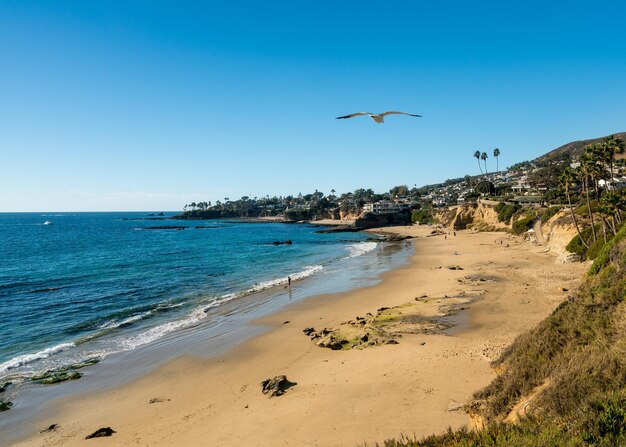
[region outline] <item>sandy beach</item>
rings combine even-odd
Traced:
[[[345,293],[314,297],[258,322],[274,328],[217,358],[205,359],[182,356],[140,379],[110,391],[53,402],[47,419],[38,421],[32,432],[58,423],[56,431],[37,434],[17,445],[29,446],[86,445],[205,446],[350,446],[371,444],[402,435],[420,437],[471,423],[461,405],[496,376],[489,363],[519,334],[544,319],[577,286],[587,264],[557,264],[545,247],[534,245],[504,233],[473,233],[465,230],[456,234],[431,236],[429,227],[399,227],[384,230],[413,236],[414,254],[409,265],[386,273],[378,285]],[[402,306],[395,311],[411,316],[411,325],[401,318],[391,330],[398,344],[364,345],[348,350],[332,350],[318,346],[302,332],[306,327],[350,330],[356,317],[375,316],[380,308]],[[282,374],[296,384],[282,396],[269,398],[261,392],[260,381]],[[117,432],[111,437],[85,442],[85,436],[101,427],[111,427]],[[455,325],[447,330],[426,323],[453,321]]]

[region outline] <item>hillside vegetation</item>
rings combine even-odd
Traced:
[[[481,428],[475,431],[463,429],[418,440],[392,440],[385,442],[384,446],[431,447],[526,446],[626,446],[626,225],[602,249],[591,267],[583,285],[533,330],[517,338],[514,342],[493,365],[500,375],[488,386],[474,395],[474,399],[465,407]]]
[[[561,158],[565,156],[570,159],[573,158],[577,159],[583,154],[585,149],[587,146],[597,144],[607,137],[602,137],[593,139],[576,141],[565,144],[537,158],[536,161],[542,162],[546,162]],[[614,134],[617,139],[626,140],[626,132],[622,132]]]

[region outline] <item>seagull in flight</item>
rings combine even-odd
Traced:
[[[404,112],[396,111],[387,111],[387,112],[376,114],[368,112],[359,112],[343,116],[338,117],[335,119],[345,119],[354,117],[359,116],[369,116],[377,123],[384,123],[384,117],[388,115],[396,114],[400,114],[405,115],[416,117],[421,117],[421,115],[412,114]]]

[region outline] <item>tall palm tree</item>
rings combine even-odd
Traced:
[[[597,241],[597,235],[596,235],[594,218],[590,203],[589,190],[589,182],[591,175],[592,168],[591,167],[594,163],[592,151],[586,152],[581,156],[580,161],[580,176],[585,193],[586,198],[586,202],[591,223],[591,229],[594,241]]]
[[[609,183],[612,187],[609,189],[613,189],[613,165],[615,154],[620,154],[624,152],[624,142],[620,139],[614,136],[616,135],[612,135],[604,139],[602,143],[606,157],[606,161],[609,167]]]
[[[481,158],[484,162],[485,166],[485,173],[487,174],[488,172],[486,162],[487,157],[488,159],[488,154],[486,152],[482,152],[481,156],[480,154],[480,160]]]
[[[478,151],[475,151],[473,156],[477,159],[477,161],[481,174],[483,173],[480,164],[481,152],[477,150]]]
[[[561,184],[564,189],[568,202],[570,210],[574,223],[577,233],[582,244],[583,244],[588,250],[589,246],[583,238],[580,231],[572,205],[570,193],[570,187],[572,186],[574,178],[574,174],[570,168],[566,168],[562,173],[560,177]]]
[[[493,155],[496,160],[497,166],[497,171],[499,174],[499,162],[498,158],[500,154],[500,152],[499,148],[495,148],[493,152]]]
[[[621,222],[621,211],[624,206],[624,200],[621,195],[615,192],[608,192],[601,198],[600,202],[602,211],[607,215],[610,219],[609,223],[612,230],[613,234],[616,234],[619,226]]]
[[[589,166],[589,169],[594,182],[595,198],[599,199],[600,197],[599,180],[607,178],[604,162],[604,149],[601,144],[593,144],[595,145],[590,145],[585,148],[585,154],[588,154],[591,162]]]

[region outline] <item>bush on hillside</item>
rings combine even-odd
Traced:
[[[604,239],[603,237],[599,236],[597,240],[593,243],[592,243],[587,251],[586,250],[585,256],[587,260],[594,260],[605,244]]]
[[[581,231],[580,236],[577,233],[566,246],[566,250],[572,253],[574,253],[580,256],[582,260],[587,259],[588,250],[581,240],[581,236],[590,248],[595,244],[593,240],[593,234],[590,226]],[[598,242],[601,238],[600,232],[601,230],[601,225],[596,223],[595,229],[598,237]],[[594,259],[601,248],[596,246],[590,254],[594,257],[588,259]]]
[[[521,209],[521,205],[513,204],[510,205],[503,202],[501,202],[495,206],[495,210],[498,214],[498,221],[506,224],[510,224],[512,216]]]
[[[626,225],[624,225],[612,239],[605,244],[603,246],[596,257],[589,271],[589,275],[597,275],[607,264],[611,257],[611,253],[621,250],[622,241],[626,239]],[[626,253],[626,249],[621,251]],[[626,254],[622,254],[622,256],[626,256]]]
[[[431,210],[427,209],[419,209],[421,210],[416,210],[412,212],[411,216],[411,220],[413,223],[426,224],[430,224],[433,220],[433,216]]]
[[[518,234],[524,233],[525,232],[529,230],[533,224],[535,218],[531,217],[522,217],[522,218],[514,222],[512,226],[513,233]]]
[[[541,216],[541,218],[542,222],[546,222],[549,220],[561,210],[561,206],[551,206],[545,210]]]
[[[585,200],[583,203],[576,207],[574,211],[578,215],[582,217],[588,217],[589,215],[588,208]],[[590,202],[590,206],[593,213],[597,213],[599,209],[599,204],[597,200],[591,200]]]

